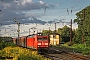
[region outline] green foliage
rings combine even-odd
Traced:
[[[74,52],[75,53],[79,53],[85,55],[90,55],[90,46],[89,46],[86,44],[73,44],[72,46],[68,46],[69,42],[65,43],[64,45],[60,46],[60,49],[62,49],[66,51]]]
[[[74,50],[75,52],[85,54],[85,55],[90,54],[90,47],[86,44],[74,44],[74,45],[70,47],[74,48]]]
[[[90,45],[90,36],[85,36],[85,42],[89,47]]]
[[[61,35],[62,31],[62,28],[58,28],[57,32]]]
[[[43,30],[42,33],[46,35],[48,35],[49,32],[50,34],[49,30]]]
[[[3,42],[5,43],[5,47],[6,47],[13,46],[11,47],[17,46],[12,42]]]
[[[12,47],[17,46],[12,42],[0,42],[0,49],[2,49],[9,46],[14,46]]]
[[[76,13],[76,17],[77,16],[75,20],[73,21],[76,22],[78,25],[78,29],[75,34],[74,39],[75,43],[79,43],[77,42],[81,43],[82,37],[82,35],[86,37],[84,37],[86,43],[89,44],[88,42],[90,41],[90,22],[89,24],[90,20],[90,6],[88,6],[86,7],[80,11]]]
[[[70,41],[70,28],[66,26],[65,25],[62,29],[61,36],[63,42],[67,42]]]
[[[4,42],[0,42],[0,50],[4,48],[5,46]]]
[[[31,57],[28,55],[20,55],[18,59],[19,60],[27,60],[25,59],[30,60],[37,60],[38,58],[33,56]]]
[[[76,28],[75,34],[73,38],[73,42],[76,43],[81,43],[82,41],[81,42],[82,38],[81,30],[77,29]]]

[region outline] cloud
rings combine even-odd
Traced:
[[[39,1],[40,4],[44,4],[44,2],[43,1]]]
[[[37,24],[37,27],[35,23],[30,24],[32,23],[27,24],[29,25],[23,24],[21,24],[20,27],[20,36],[25,36],[29,34],[29,29],[30,29],[30,32],[32,34],[34,30],[32,28],[31,30],[30,28],[35,27],[36,28],[35,31],[36,34],[38,29],[38,32],[40,32],[45,29],[45,30],[49,30],[49,26],[52,31],[56,30],[55,29],[55,23],[50,23],[52,24],[46,23],[45,25],[39,24]],[[7,37],[11,35],[11,37],[17,37],[18,32],[17,31],[17,25],[16,24],[13,24],[9,25],[5,25],[1,27],[0,28],[1,32],[0,35],[3,36],[7,36]],[[57,23],[56,25],[56,29],[61,28],[66,25],[66,23],[62,24],[64,23]],[[72,28],[76,29],[78,27],[76,26],[78,25],[74,24],[73,23]]]
[[[40,15],[41,13],[39,14],[39,13],[35,13],[35,11],[34,10],[41,10],[46,8],[49,8],[53,6],[50,6],[49,4],[47,4],[44,2],[42,1],[35,2],[33,0],[4,0],[2,1],[0,0],[0,10],[2,11],[0,12],[0,21],[2,24],[9,24],[9,23],[12,24],[13,22],[12,21],[13,21],[13,18],[16,18],[18,20],[22,22],[24,18],[24,20],[29,20],[30,19],[30,17],[35,17],[36,19],[37,17],[41,17],[41,15]],[[33,12],[29,14],[29,12],[31,12],[33,9],[34,13]],[[9,22],[8,22],[9,21]],[[8,23],[7,22],[8,22]]]

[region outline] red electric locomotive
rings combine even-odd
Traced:
[[[43,35],[42,33],[39,33],[35,34],[27,36],[27,48],[31,48],[41,51],[47,51],[49,47],[49,40],[48,35]]]

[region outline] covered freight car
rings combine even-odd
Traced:
[[[12,38],[14,44],[17,44],[17,38]]]
[[[19,46],[26,47],[27,36],[22,36],[21,38],[20,36],[19,42]]]
[[[17,46],[26,47],[27,43],[26,45],[27,37],[28,36],[21,36],[23,37],[19,37],[19,39],[17,38],[13,38],[13,43],[17,45]]]
[[[50,33],[49,35],[50,45],[59,45],[60,43],[60,34],[56,33]]]

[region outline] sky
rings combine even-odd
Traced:
[[[6,31],[5,29],[10,28],[11,25],[12,29],[15,29],[13,28],[17,29],[17,25],[16,24],[13,20],[15,17],[19,22],[23,22],[23,23],[22,25],[28,22],[28,24],[30,20],[35,20],[31,18],[35,18],[35,19],[48,22],[49,21],[53,21],[57,22],[59,20],[66,22],[70,22],[71,18],[73,21],[76,17],[75,14],[81,10],[88,6],[90,6],[90,0],[0,0],[0,11],[1,9],[0,14],[0,24],[2,24],[0,27],[0,31],[1,33]],[[76,24],[72,24],[74,25],[73,28],[76,28],[77,26]],[[34,26],[31,24],[29,24],[29,26]],[[62,25],[61,21],[59,25]],[[44,28],[45,26],[44,24],[44,26],[42,25]],[[5,31],[1,31],[4,29]],[[39,28],[40,30],[40,27]]]

